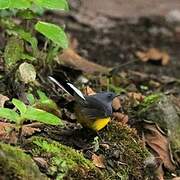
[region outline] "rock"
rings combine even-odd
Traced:
[[[106,166],[106,170],[109,177],[109,179],[140,179],[144,179],[144,172],[143,174],[144,169],[144,165],[145,159],[149,156],[149,152],[147,150],[143,145],[142,141],[139,138],[135,130],[136,129],[131,128],[126,125],[116,121],[112,121],[112,122],[108,124],[107,129],[103,129],[100,133],[100,137],[104,140],[103,141],[108,143],[109,147],[109,149],[101,150],[97,151],[97,153],[102,153],[104,156]]]
[[[24,179],[32,180],[36,179],[41,180],[47,180],[48,178],[40,172],[39,168],[31,158],[30,156],[26,154],[20,149],[7,144],[1,143],[0,144],[0,175],[1,175],[0,179],[9,180],[15,179],[19,179],[26,180]]]
[[[176,106],[173,102],[170,97],[163,95],[161,95],[160,97],[153,102],[148,104],[146,107],[144,106],[139,113],[140,117],[147,121],[152,122],[158,125],[165,134],[168,135],[171,143],[173,151],[174,150],[180,150],[180,135],[179,131],[180,127],[180,118],[178,114]]]
[[[30,142],[29,146],[34,145],[33,154],[34,155],[39,158],[50,157],[46,159],[48,166],[48,170],[45,166],[45,169],[46,173],[55,179],[83,179],[93,179],[91,180],[100,179],[105,179],[105,178],[100,172],[93,164],[90,160],[84,158],[82,154],[75,150],[65,145],[63,145],[56,141],[51,140],[46,138],[38,137],[34,137],[28,142]]]
[[[174,10],[172,10],[167,14],[166,19],[168,22],[180,22],[180,11],[176,9]]]
[[[35,81],[36,77],[36,71],[33,65],[25,62],[23,63],[19,66],[19,73],[21,81],[22,81],[27,84],[28,83]]]
[[[13,36],[12,36],[7,43],[5,49],[4,55],[4,59],[6,71],[8,71],[12,69],[13,69],[17,62],[21,60],[21,57],[24,51],[24,47],[23,47],[24,45],[22,40],[17,37]]]

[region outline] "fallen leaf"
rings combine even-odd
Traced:
[[[100,144],[100,147],[101,145],[104,149],[109,150],[110,148],[110,146],[108,144],[104,143]]]
[[[108,68],[105,67],[92,62],[84,58],[79,55],[72,49],[68,48],[63,51],[64,52],[60,54],[58,62],[61,64],[63,63],[65,65],[69,67],[73,68],[77,70],[80,70],[86,73],[106,73],[108,72]]]
[[[136,101],[142,102],[144,100],[145,96],[140,93],[133,92],[129,92],[131,93],[128,93],[128,97]]]
[[[180,180],[180,177],[175,177],[173,178],[171,179],[173,180]]]
[[[114,112],[113,115],[113,116],[115,119],[116,120],[119,122],[124,123],[122,124],[126,124],[128,121],[128,115],[118,112]]]
[[[34,160],[37,164],[37,165],[41,167],[41,168],[48,169],[48,165],[47,161],[43,158],[39,157],[35,157],[33,158]]]
[[[10,99],[8,97],[1,94],[0,95],[0,107],[4,107],[5,102]]]
[[[16,144],[17,142],[17,138],[18,134],[15,130],[15,126],[14,125],[10,123],[0,122],[0,140],[3,141],[4,141],[11,144]]]
[[[93,89],[88,86],[86,86],[83,91],[85,95],[89,96],[97,94],[96,93]]]
[[[95,154],[93,154],[92,157],[93,164],[97,167],[101,168],[105,168],[104,162],[104,158],[103,155],[99,155],[99,156]]]
[[[24,136],[30,136],[34,134],[35,132],[39,132],[42,131],[38,128],[28,127],[24,125],[23,127],[22,125],[22,131],[21,135]]]
[[[119,110],[122,106],[121,107],[121,102],[119,98],[120,97],[115,97],[112,102],[112,106],[115,111]]]
[[[158,125],[146,123],[144,125],[144,135],[145,141],[154,151],[159,157],[162,161],[165,167],[170,170],[173,171],[175,170],[175,165],[173,163],[172,157],[170,149],[170,143],[168,137],[163,134],[162,133],[157,126]]]
[[[16,144],[18,139],[18,132],[16,130],[16,125],[14,124],[4,122],[0,122],[0,140],[7,142],[11,144]],[[36,132],[40,132],[41,130],[39,128],[33,127],[33,122],[32,124],[32,128],[29,124],[27,125],[23,125],[22,127],[22,131],[21,136],[30,136],[34,134]]]
[[[160,50],[153,48],[151,48],[146,51],[145,52],[139,51],[136,52],[136,55],[141,61],[146,62],[151,60],[154,61],[161,61],[162,66],[163,65],[167,65],[170,61],[170,56],[165,52],[161,52]]]
[[[131,92],[129,93],[128,94],[129,100],[129,104],[134,107],[138,106],[144,99],[146,97],[141,94],[142,93]]]

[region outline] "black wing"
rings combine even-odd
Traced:
[[[97,100],[95,96],[87,96],[85,97],[86,101],[78,101],[79,111],[80,109],[81,113],[85,114],[86,117],[91,120],[92,118],[92,120],[98,118],[103,118],[108,117],[112,115],[112,106],[111,106],[107,104],[106,104],[98,99]]]

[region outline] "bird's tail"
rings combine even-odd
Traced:
[[[72,84],[68,82],[65,81],[59,82],[54,78],[50,76],[48,76],[49,79],[57,85],[63,90],[67,93],[73,96],[75,96],[75,95],[79,97],[84,100],[85,100],[85,98],[82,92],[78,89]]]

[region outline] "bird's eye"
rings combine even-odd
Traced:
[[[108,93],[108,98],[111,99],[113,98],[113,94],[111,92],[109,95]]]

